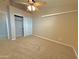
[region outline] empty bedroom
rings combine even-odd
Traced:
[[[77,0],[0,0],[0,59],[78,59],[78,4],[77,6],[78,2]]]

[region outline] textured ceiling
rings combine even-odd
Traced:
[[[6,11],[8,9],[6,8],[9,3],[8,2],[10,1],[6,0],[0,0],[0,11]]]
[[[77,10],[77,0],[46,0],[47,4],[47,6],[45,10],[42,10],[44,12],[45,11],[45,13],[53,13],[62,12],[66,11]]]
[[[43,1],[47,2],[47,5],[43,8],[40,10],[42,14],[54,13],[67,11],[76,10],[77,10],[77,0],[35,0],[38,1]],[[22,2],[26,2],[28,0],[15,0],[13,1]]]

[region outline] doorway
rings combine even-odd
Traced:
[[[23,24],[23,16],[14,15],[15,17],[15,28],[16,34],[16,38],[21,37],[25,36],[24,35],[24,31],[23,27],[24,29]]]

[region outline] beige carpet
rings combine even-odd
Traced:
[[[18,39],[14,41],[10,40],[0,40],[0,59],[77,59],[74,52],[72,48],[65,46],[52,42],[45,40],[42,39],[34,36],[29,36],[27,37]]]

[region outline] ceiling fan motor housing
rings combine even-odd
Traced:
[[[31,0],[34,2],[35,4],[35,0]]]
[[[29,3],[35,3],[35,0],[28,0]]]

